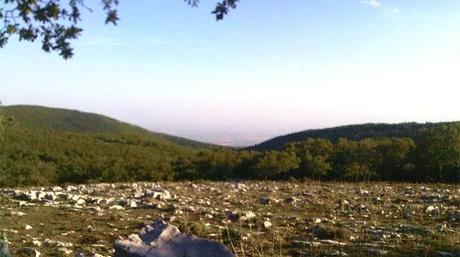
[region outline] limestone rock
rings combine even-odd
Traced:
[[[131,237],[127,240],[123,240],[115,242],[115,252],[114,257],[181,257],[185,256],[190,257],[235,257],[225,246],[216,242],[190,235],[182,234],[177,227],[166,224],[163,220],[159,219],[152,224],[147,226],[140,232],[138,237]]]
[[[268,228],[272,227],[272,223],[269,221],[264,221],[263,225],[264,223],[264,228],[268,229]]]

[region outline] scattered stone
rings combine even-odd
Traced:
[[[155,199],[160,200],[164,200],[171,199],[171,195],[170,195],[169,191],[165,190],[161,191],[149,191],[149,190],[144,193],[144,197],[153,197]]]
[[[245,211],[241,217],[240,216],[240,221],[248,221],[253,219],[256,218],[256,214],[254,212],[250,211],[246,211],[246,213]]]
[[[32,243],[34,246],[41,247],[42,243],[41,242],[37,240],[33,240]]]
[[[59,249],[58,247],[58,251],[59,251],[65,254],[66,255],[71,255],[73,251],[69,249],[64,247],[60,247]]]
[[[102,256],[90,251],[95,250],[106,256],[113,256],[112,248],[108,246],[108,239],[119,233],[127,232],[137,223],[152,219],[151,215],[160,215],[170,222],[177,222],[184,231],[227,242],[227,238],[244,247],[253,240],[262,240],[265,248],[266,237],[284,230],[293,232],[289,239],[295,249],[293,256],[338,256],[353,255],[354,250],[365,251],[363,256],[383,255],[383,251],[403,245],[407,242],[418,244],[420,248],[427,248],[425,237],[435,240],[445,240],[452,246],[460,220],[460,190],[452,185],[411,185],[395,183],[390,186],[386,183],[364,184],[347,184],[249,181],[240,183],[224,182],[188,183],[145,182],[110,184],[106,183],[63,187],[34,187],[15,189],[0,189],[0,197],[6,205],[0,206],[0,220],[4,218],[17,222],[16,227],[0,223],[0,231],[12,236],[14,247],[26,243],[40,251],[42,242],[44,249],[84,250],[89,252],[77,252],[74,256]],[[54,240],[43,240],[45,224],[40,224],[33,220],[21,218],[44,206],[62,209],[62,213],[74,212],[88,217],[88,223],[82,223],[77,231],[60,231]],[[87,237],[93,241],[84,246],[79,240],[79,233],[97,233],[107,233],[107,237]],[[439,248],[440,252],[430,252],[434,256],[458,257],[452,250]],[[105,216],[112,220],[105,226],[92,227],[97,223],[91,218]],[[128,237],[144,246],[143,239],[137,235]],[[347,253],[341,252],[339,247],[347,243]],[[57,255],[63,257],[70,252],[60,251]],[[55,241],[69,238],[69,243]],[[19,248],[12,248],[15,255]],[[421,249],[412,249],[414,254]],[[312,247],[322,246],[313,251]],[[238,224],[228,224],[230,220]],[[229,234],[221,233],[227,229]],[[286,204],[293,204],[288,209]],[[73,232],[78,234],[70,237]],[[76,243],[75,249],[71,243]]]

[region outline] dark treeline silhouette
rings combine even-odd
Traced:
[[[361,140],[367,138],[374,138],[395,137],[399,138],[406,137],[414,139],[418,137],[420,132],[425,129],[429,129],[444,125],[455,125],[460,127],[460,122],[421,123],[409,122],[407,123],[388,124],[384,123],[370,123],[355,125],[350,125],[320,129],[312,129],[293,133],[276,137],[251,147],[245,148],[248,150],[282,150],[287,142],[302,141],[311,138],[323,138],[328,139],[334,142],[341,138],[347,138],[351,140]]]
[[[3,127],[0,152],[0,186],[44,185],[74,183],[111,182],[208,179],[212,180],[257,179],[286,179],[290,178],[323,180],[370,181],[445,182],[456,183],[460,181],[460,131],[458,123],[448,123],[420,128],[414,137],[384,137],[353,140],[342,137],[335,140],[320,138],[309,138],[305,140],[286,143],[282,149],[262,151],[236,149],[196,144],[187,141],[183,145],[173,138],[141,130],[110,120],[100,121],[107,118],[102,116],[89,119],[92,124],[101,122],[97,128],[90,131],[73,129],[87,127],[85,115],[69,115],[67,123],[60,115],[44,120],[29,107],[30,117],[23,114],[9,117],[13,112],[7,108],[5,118],[2,119]],[[49,115],[58,115],[51,109],[37,109]],[[71,117],[78,117],[77,123]]]

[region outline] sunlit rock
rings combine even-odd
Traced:
[[[224,246],[216,242],[189,235],[182,234],[177,227],[167,224],[162,220],[160,219],[152,224],[145,227],[138,236],[131,236],[126,240],[117,241],[115,244],[115,252],[114,257],[181,257],[185,256],[190,257],[233,257],[234,255]]]

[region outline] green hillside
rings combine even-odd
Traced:
[[[281,137],[260,145],[259,149],[277,149],[268,151],[252,151],[215,146],[153,132],[100,115],[67,110],[35,106],[10,106],[2,109],[0,127],[0,187],[76,183],[206,179],[212,180],[247,179],[283,179],[287,178],[360,181],[365,180],[455,182],[460,181],[460,123],[413,124],[375,124],[357,125],[319,130],[312,130]]]
[[[3,115],[6,117],[12,117],[16,126],[26,129],[39,129],[54,130],[70,132],[97,133],[133,134],[162,141],[167,141],[188,147],[201,148],[216,147],[210,144],[203,143],[183,138],[149,131],[145,129],[98,114],[82,112],[74,110],[28,105],[15,105],[13,106],[7,106],[3,107]]]
[[[340,138],[346,138],[352,140],[361,140],[367,138],[372,138],[376,139],[388,137],[404,138],[405,137],[416,140],[419,135],[421,130],[436,128],[445,125],[453,125],[460,128],[460,121],[454,122],[428,123],[403,123],[395,124],[373,123],[355,125],[351,125],[321,129],[315,129],[298,132],[276,137],[256,145],[246,148],[249,150],[282,150],[288,142],[304,141],[309,138],[322,138],[335,142]]]
[[[101,115],[69,110],[36,106],[22,106],[7,106],[1,108],[4,126],[0,138],[0,186],[41,185],[61,183],[81,183],[95,181],[121,181],[170,180],[176,176],[172,166],[180,159],[191,159],[199,153],[210,151],[219,147],[182,138],[156,133]]]

